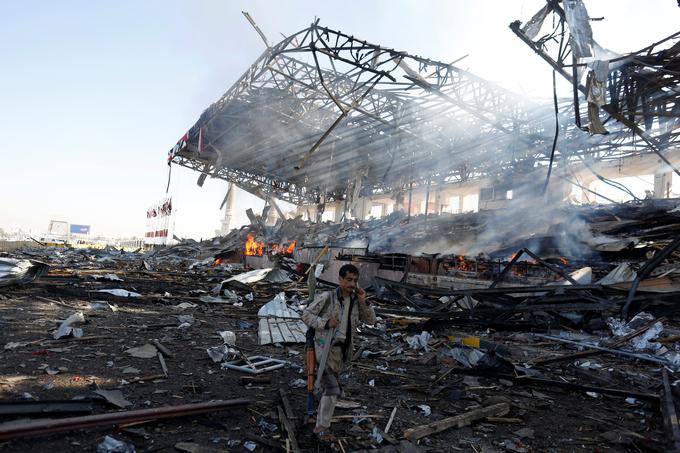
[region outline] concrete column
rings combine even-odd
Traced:
[[[308,220],[315,223],[317,215],[316,212],[317,211],[315,206],[310,204],[311,205],[304,205],[302,209],[304,210],[305,214],[308,214]]]
[[[372,203],[370,199],[366,197],[361,197],[359,202],[358,204],[358,208],[360,215],[359,219],[363,220],[367,219],[370,215],[370,210],[372,206]]]
[[[373,211],[373,208],[378,207],[380,208],[378,214],[380,218],[384,217],[386,214],[386,205],[387,204],[374,202],[369,205],[371,206],[368,212],[368,215],[372,215]]]
[[[228,185],[226,205],[224,218],[221,222],[221,228],[220,233],[223,235],[227,235],[230,231],[233,218],[233,213],[235,201],[235,195],[236,187],[230,182]]]
[[[657,169],[654,175],[654,198],[669,198],[672,188],[672,171],[669,171],[665,165],[660,165]]]
[[[455,209],[455,213],[462,213],[463,205],[463,196],[462,194],[455,195],[455,198],[456,196],[458,200],[458,204],[456,208]]]
[[[339,202],[335,202],[332,206],[334,210],[334,222],[340,222],[342,218],[344,213],[343,211],[345,202],[344,201],[340,201]]]
[[[442,204],[446,204],[443,200],[442,194],[440,190],[435,193],[435,208],[434,213],[439,214],[443,213],[442,212]]]

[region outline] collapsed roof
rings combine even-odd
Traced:
[[[511,30],[552,67],[554,71],[573,85],[573,99],[574,119],[576,126],[593,134],[607,134],[610,127],[617,131],[624,127],[630,134],[619,134],[614,151],[617,157],[652,152],[680,176],[680,172],[663,152],[679,141],[680,131],[680,32],[675,33],[636,52],[620,55],[602,47],[595,41],[590,24],[591,19],[582,0],[546,0],[546,4],[523,26],[519,20],[510,24]],[[587,104],[584,108],[588,121],[587,125],[581,123],[581,104]],[[640,147],[636,141],[643,141]]]
[[[270,47],[220,99],[209,107],[169,153],[169,161],[200,172],[199,185],[209,176],[227,180],[256,195],[272,196],[296,204],[313,203],[380,194],[398,195],[411,185],[432,184],[436,185],[482,177],[504,178],[513,173],[526,173],[549,164],[556,120],[553,104],[537,105],[455,66],[373,44],[319,25],[319,21]],[[574,100],[560,100],[557,119],[561,141],[554,160],[611,159],[664,149],[678,140],[675,131],[678,88],[659,83],[647,88],[645,110],[639,113],[646,134],[661,136],[653,142],[639,140],[627,125],[603,120],[609,135],[591,135],[574,124]],[[661,63],[663,74],[670,73],[679,61],[675,44]],[[624,64],[643,64],[637,75],[641,78],[651,63],[631,56]],[[624,94],[616,98],[619,105],[632,103]],[[655,119],[668,117],[667,108],[671,108],[672,122]],[[638,112],[626,111],[626,115],[637,121]],[[656,85],[663,98],[649,93]]]

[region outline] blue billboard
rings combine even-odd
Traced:
[[[90,226],[88,225],[81,225],[71,224],[70,227],[70,233],[73,234],[89,234],[90,232]]]

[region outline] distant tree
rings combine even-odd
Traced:
[[[1,227],[0,230],[0,239],[2,239],[9,238],[9,234],[5,232]]]

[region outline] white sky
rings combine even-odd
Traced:
[[[166,153],[208,105],[218,99],[245,71],[265,49],[259,37],[240,12],[247,10],[272,42],[306,27],[318,16],[322,24],[384,46],[447,62],[469,55],[457,65],[515,92],[534,97],[551,98],[551,69],[510,31],[507,24],[516,19],[525,22],[545,3],[541,0],[427,0],[301,1],[124,1],[106,2],[78,1],[47,2],[29,1],[5,2],[0,17],[0,136],[2,140],[0,168],[0,228],[27,228],[37,233],[46,230],[51,219],[92,225],[92,233],[110,236],[143,236],[147,208],[164,196],[167,178]],[[595,39],[603,46],[619,52],[634,51],[677,31],[680,13],[676,0],[585,0],[591,17],[605,16],[605,21],[592,23]],[[212,237],[220,222],[219,205],[226,191],[226,182],[208,179],[202,189],[194,184],[199,174],[173,166],[171,189],[176,216],[176,235],[184,237]],[[259,211],[264,203],[240,191],[237,206],[239,223],[247,220],[242,212],[249,206]],[[559,95],[570,96],[570,87],[560,82]]]

